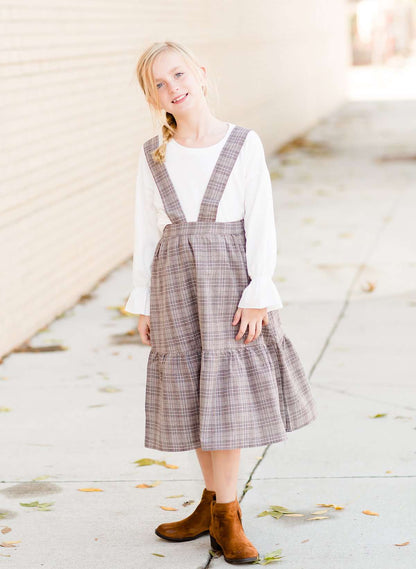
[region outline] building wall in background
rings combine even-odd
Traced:
[[[0,284],[0,355],[4,355],[22,343],[89,292],[99,280],[131,256],[133,245],[133,215],[135,182],[139,145],[156,132],[135,76],[135,65],[141,51],[153,41],[175,40],[189,46],[198,55],[218,87],[219,98],[210,98],[215,116],[257,130],[268,154],[292,137],[309,128],[343,102],[346,91],[346,73],[350,58],[346,2],[342,0],[266,0],[262,2],[205,0],[135,1],[54,2],[50,0],[15,1],[0,9],[3,48],[1,53],[0,88],[4,149],[0,155],[1,179],[0,238],[3,260]],[[113,304],[123,305],[127,292],[123,290]]]

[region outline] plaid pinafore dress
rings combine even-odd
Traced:
[[[258,446],[287,439],[286,432],[298,429],[316,419],[316,408],[310,386],[297,353],[282,328],[278,309],[268,312],[269,324],[263,325],[260,337],[244,345],[248,330],[239,341],[235,340],[241,321],[233,327],[232,322],[243,290],[250,282],[246,259],[244,219],[230,222],[216,222],[217,208],[231,172],[249,129],[235,125],[223,146],[205,192],[197,221],[187,222],[165,164],[154,162],[151,154],[159,145],[158,135],[144,142],[144,152],[171,223],[166,225],[155,250],[151,266],[150,301],[150,336],[151,348],[148,359],[145,404],[145,447],[165,451],[184,451],[200,447],[204,450],[229,449]]]

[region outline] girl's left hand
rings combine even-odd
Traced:
[[[259,309],[253,308],[238,308],[233,319],[232,325],[236,325],[241,319],[240,329],[235,339],[238,341],[245,333],[248,325],[249,332],[245,341],[244,344],[249,343],[257,338],[260,334],[262,330],[262,322],[267,326],[268,322],[267,307]]]

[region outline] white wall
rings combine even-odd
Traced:
[[[135,64],[141,51],[152,41],[174,40],[185,43],[195,51],[218,85],[220,97],[212,109],[218,117],[259,131],[268,154],[336,108],[346,95],[346,70],[349,59],[345,0],[229,0],[112,1],[14,0],[6,5],[0,1],[0,22],[1,30],[0,100],[3,148],[0,154],[0,238],[1,256],[0,299],[0,355],[5,355],[74,304],[104,276],[132,255],[134,188],[139,144],[153,134],[152,122],[135,77]],[[113,304],[124,304],[122,294]]]

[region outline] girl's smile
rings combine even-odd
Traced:
[[[189,93],[188,92],[183,95],[181,95],[177,97],[176,96],[174,100],[172,100],[172,103],[177,104],[179,104],[183,102],[187,97]]]

